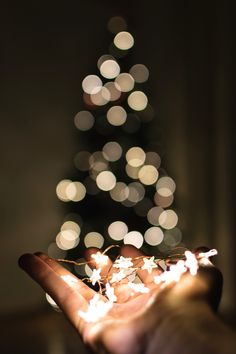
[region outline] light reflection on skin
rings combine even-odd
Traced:
[[[125,279],[127,280],[126,285],[131,289],[130,296],[134,296],[134,294],[144,294],[149,292],[152,285],[146,285],[142,282],[138,283],[128,280],[127,275],[129,271],[136,272],[140,270],[148,272],[150,276],[153,270],[153,269],[158,267],[158,260],[154,256],[150,257],[142,257],[142,265],[135,265],[135,259],[119,256],[110,268],[116,268],[112,275],[101,275],[102,270],[101,265],[101,261],[108,260],[107,256],[98,251],[98,252],[92,255],[93,260],[97,266],[92,272],[89,279],[93,286],[97,283],[100,284],[100,293],[96,293],[90,301],[86,311],[78,311],[79,316],[89,323],[95,323],[102,319],[112,308],[117,299],[115,292],[116,286]],[[201,261],[210,263],[209,258],[217,254],[217,250],[213,249],[207,252],[202,252],[196,255],[186,249],[184,254],[185,258],[178,260],[175,264],[171,264],[168,269],[156,276],[153,276],[153,284],[160,285],[161,289],[172,283],[178,283],[184,273],[188,273],[192,276],[196,276]],[[78,283],[78,279],[72,275],[66,274],[60,276],[71,288],[76,288],[76,283]],[[104,291],[105,297],[103,301],[101,284],[105,287]],[[146,305],[150,305],[150,300]]]

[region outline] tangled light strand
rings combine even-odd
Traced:
[[[91,256],[92,260],[87,262],[79,263],[69,260],[58,259],[56,261],[70,263],[77,265],[84,265],[93,262],[97,265],[89,277],[82,279],[90,282],[93,286],[99,284],[99,291],[90,301],[86,311],[78,311],[79,316],[89,323],[94,323],[100,320],[110,311],[117,299],[114,286],[120,284],[125,283],[131,290],[130,296],[137,294],[144,294],[149,292],[150,290],[143,282],[134,282],[139,271],[145,271],[150,275],[155,268],[161,270],[160,274],[153,277],[153,282],[162,288],[171,283],[178,282],[183,274],[189,272],[193,277],[197,274],[199,266],[211,264],[208,258],[217,255],[217,249],[212,249],[207,252],[203,252],[195,254],[188,250],[181,254],[172,255],[164,260],[165,269],[160,263],[164,259],[145,256],[141,256],[133,258],[128,258],[121,256],[117,257],[105,276],[101,274],[103,266],[108,264],[109,258],[105,253],[110,249],[118,246],[110,246],[102,253],[99,251]],[[67,275],[61,277],[69,286],[74,287],[77,281],[75,277]],[[101,295],[105,295],[106,301],[102,299]],[[138,261],[138,265],[134,264]],[[142,265],[139,264],[142,260]]]

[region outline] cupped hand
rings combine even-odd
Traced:
[[[86,311],[89,303],[96,293],[93,289],[77,278],[56,261],[41,253],[23,255],[19,261],[20,265],[55,301],[81,335],[85,343],[98,353],[127,354],[186,353],[194,352],[191,346],[192,337],[199,335],[199,320],[206,324],[214,322],[214,316],[212,309],[216,308],[220,299],[222,280],[220,272],[209,263],[200,269],[197,275],[184,274],[177,283],[172,283],[164,287],[153,282],[153,278],[162,272],[161,268],[156,268],[150,273],[145,270],[138,270],[138,275],[141,280],[150,291],[143,294],[133,294],[126,281],[113,284],[117,300],[107,314],[95,322],[87,322],[79,315],[80,311]],[[121,256],[137,259],[135,266],[138,267],[138,263],[142,262],[142,253],[133,246],[124,246],[121,250]],[[102,268],[101,275],[111,274],[112,262],[109,258],[108,263]],[[91,265],[97,267],[90,256],[99,250],[89,249],[86,256]],[[203,349],[206,344],[203,337],[199,350]],[[192,325],[196,333],[188,332]],[[100,295],[102,301],[107,301],[106,296]],[[186,351],[186,343],[190,344],[190,350]],[[185,350],[182,346],[183,341],[185,345]],[[182,349],[175,350],[178,346]]]

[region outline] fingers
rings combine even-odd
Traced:
[[[24,254],[19,260],[20,267],[24,270],[47,292],[55,301],[76,328],[81,328],[82,324],[82,320],[78,314],[78,310],[87,310],[87,301],[77,289],[83,289],[83,294],[85,295],[85,285],[79,280],[76,282],[71,273],[65,270],[53,260],[44,255],[40,256],[29,254]]]
[[[77,291],[88,301],[95,295],[95,291],[94,291],[70,272],[57,262],[50,258],[45,254],[40,252],[35,253],[35,255],[41,259],[51,267],[64,281],[68,283],[68,285],[73,285],[73,288]]]

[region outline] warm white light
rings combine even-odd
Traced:
[[[122,125],[126,121],[127,115],[127,114],[124,108],[120,106],[114,106],[110,108],[107,113],[107,119],[111,125],[118,126]]]
[[[151,227],[147,230],[146,231],[144,235],[145,242],[152,246],[154,246],[158,245],[163,241],[164,235],[162,230],[160,229],[162,228],[157,227],[153,226],[155,227]]]
[[[138,179],[138,172],[139,174],[140,167],[132,167],[131,165],[127,164],[126,165],[125,169],[128,176],[133,179]]]
[[[171,229],[174,228],[177,224],[178,220],[178,216],[177,215],[173,210],[169,209],[168,210],[164,210],[160,215],[158,221],[159,219],[159,223],[163,228],[167,229]]]
[[[80,182],[70,182],[66,188],[65,192],[67,197],[70,201],[76,202],[80,201],[85,198],[86,193],[86,189],[84,185]]]
[[[151,185],[155,183],[157,181],[158,177],[159,174],[157,170],[154,166],[150,165],[145,165],[141,167],[138,174],[139,179],[143,184],[147,185]]]
[[[141,247],[143,243],[143,237],[141,233],[137,231],[132,231],[128,233],[127,233],[124,238],[124,244],[130,244],[136,247],[137,248],[141,248]]]
[[[131,108],[136,111],[141,111],[145,109],[148,103],[148,100],[146,95],[141,91],[135,91],[131,93],[128,98],[128,104],[130,107]]]
[[[119,99],[121,95],[121,91],[118,85],[111,81],[109,82],[108,82],[103,86],[109,91],[110,95],[110,101],[115,101]]]
[[[159,217],[164,210],[162,210],[164,209],[158,206],[156,206],[152,208],[148,211],[147,218],[150,224],[157,226],[159,225]]]
[[[61,231],[69,230],[73,230],[75,232],[79,235],[81,231],[80,227],[76,222],[68,220],[69,221],[64,222],[61,227]]]
[[[61,181],[57,184],[56,191],[57,197],[61,200],[65,202],[67,202],[71,199],[69,199],[67,194],[66,191],[67,187],[69,186],[72,181],[68,179],[65,179]]]
[[[159,195],[164,196],[162,197],[167,197],[174,193],[176,186],[176,185],[173,179],[165,176],[166,177],[161,177],[158,181],[156,185],[156,189]]]
[[[114,60],[113,60],[110,59],[103,62],[100,67],[100,72],[102,76],[108,79],[113,79],[119,75],[120,71],[120,67],[118,63]]]
[[[84,238],[84,243],[87,248],[91,247],[102,248],[102,247],[104,243],[104,238],[100,233],[96,232],[89,232]]]
[[[95,262],[97,266],[100,265],[98,266],[103,266],[108,264],[109,258],[107,255],[100,253],[102,252],[98,252],[96,253],[91,255],[91,258],[94,259]]]
[[[88,111],[81,111],[77,113],[74,119],[75,126],[80,130],[82,131],[86,131],[92,128],[94,124],[94,118],[92,114]]]
[[[115,61],[114,57],[111,55],[109,54],[105,54],[103,55],[98,59],[97,64],[98,69],[100,69],[101,66],[105,61],[109,60],[113,60]]]
[[[134,86],[134,80],[132,76],[130,74],[126,73],[121,73],[121,74],[117,76],[115,80],[115,84],[119,86],[116,86],[123,92],[128,92],[132,90]]]
[[[94,75],[87,75],[82,82],[82,87],[85,93],[86,92],[88,94],[94,94],[100,90],[102,86],[102,82],[100,78],[98,76]]]
[[[138,147],[133,147],[129,149],[126,154],[126,159],[129,165],[133,167],[138,167],[142,165],[143,165],[146,156],[145,153],[142,148]]]
[[[120,221],[116,221],[112,223],[111,223],[108,228],[108,233],[110,237],[114,240],[118,241],[123,239],[128,232],[128,228],[126,224],[124,222]]]
[[[114,188],[110,191],[110,195],[112,199],[118,202],[122,202],[128,198],[129,194],[129,189],[125,183],[121,182],[117,182]]]
[[[91,102],[95,105],[100,106],[102,106],[108,103],[110,99],[110,93],[108,89],[104,86],[103,86],[95,93],[90,95]]]
[[[119,143],[115,142],[116,141],[112,141],[107,143],[103,146],[103,154],[106,159],[113,162],[119,160],[122,154],[122,149]]]
[[[138,182],[133,182],[128,185],[129,192],[128,199],[128,200],[132,202],[136,203],[143,199],[145,194],[145,188]]]
[[[142,83],[148,80],[149,75],[149,71],[147,67],[145,65],[141,64],[137,64],[133,66],[132,67],[129,72],[137,83]]]
[[[110,171],[104,171],[100,173],[99,173],[96,179],[97,186],[102,190],[105,191],[109,191],[113,189],[115,187],[116,183],[116,178],[114,174]]]
[[[129,32],[123,31],[117,34],[114,39],[114,43],[116,47],[122,50],[127,50],[131,48],[134,44],[134,39],[132,35]]]
[[[61,233],[60,231],[56,237],[56,243],[59,248],[63,250],[67,250],[75,248],[78,244],[80,240],[79,237],[73,237],[76,235],[71,232],[71,236],[72,235],[74,236],[70,238],[68,237],[67,237],[69,232],[62,231]]]

